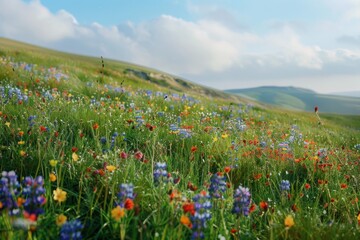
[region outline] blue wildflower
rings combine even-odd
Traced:
[[[63,224],[60,231],[60,239],[63,240],[78,240],[82,239],[81,231],[83,228],[83,224],[79,221],[81,220],[72,220],[74,221],[70,221]]]
[[[234,198],[233,207],[232,211],[234,214],[247,216],[249,215],[249,211],[251,200],[251,194],[248,188],[243,187],[240,185],[235,191],[233,197]]]
[[[18,213],[19,211],[18,206],[16,201],[17,197],[19,194],[19,189],[20,185],[17,179],[17,175],[16,175],[15,171],[8,171],[10,172],[3,171],[2,173],[2,177],[0,180],[0,202],[2,206],[0,210],[6,209],[8,210],[10,215],[14,215]]]
[[[213,197],[217,198],[221,198],[223,193],[226,191],[226,177],[221,173],[216,173],[214,174],[213,174],[210,180],[211,182],[209,189],[210,195]]]
[[[191,221],[193,225],[192,228],[193,233],[191,238],[194,239],[203,239],[205,236],[203,231],[207,228],[207,221],[211,220],[211,215],[210,210],[212,206],[210,200],[210,196],[207,192],[203,191],[201,193],[194,196],[193,198],[195,211],[194,215],[191,216]]]
[[[289,191],[290,189],[290,182],[287,180],[282,180],[280,184],[280,190],[283,191]]]
[[[125,204],[126,199],[131,199],[132,201],[135,197],[135,195],[133,189],[133,184],[129,183],[131,184],[122,183],[124,184],[120,184],[120,189],[117,195],[118,199],[118,202],[117,200],[116,204],[121,206],[123,209]]]
[[[167,167],[166,163],[158,162],[156,164],[155,162],[154,174],[153,172],[154,179],[154,183],[157,184],[161,183],[162,182],[167,182],[168,178],[167,180],[168,174],[166,168]]]
[[[37,217],[39,215],[44,213],[44,209],[41,208],[45,204],[46,200],[45,195],[44,180],[42,176],[39,176],[34,179],[31,177],[25,177],[24,181],[23,182],[23,189],[22,193],[23,193],[25,200],[26,198],[24,205],[23,203],[24,209],[28,214],[33,214]]]

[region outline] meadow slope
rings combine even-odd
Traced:
[[[321,111],[304,113],[269,107],[212,89],[205,88],[159,71],[112,60],[73,55],[40,48],[0,38],[0,166],[2,173],[0,184],[0,239],[244,239],[360,239],[359,177],[360,147],[360,131],[356,129],[356,121],[342,116],[323,118]]]

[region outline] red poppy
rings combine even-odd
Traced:
[[[231,171],[231,167],[230,166],[226,166],[224,169],[225,172],[228,173]]]
[[[135,207],[134,206],[133,200],[132,200],[128,198],[125,200],[124,206],[126,210],[131,210]]]

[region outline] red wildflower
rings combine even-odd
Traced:
[[[192,215],[196,214],[195,213],[195,208],[194,203],[186,203],[182,206],[184,213],[190,212],[189,213]]]
[[[233,228],[230,230],[231,234],[236,234],[237,232],[238,231],[234,228]]]
[[[93,129],[96,130],[99,128],[99,124],[97,123],[96,122],[93,126]]]
[[[305,185],[305,189],[310,189],[310,187],[311,187],[309,183],[306,183]]]
[[[140,151],[136,151],[134,155],[134,157],[138,160],[143,160],[144,156],[142,152]]]
[[[197,150],[197,146],[192,146],[191,148],[191,152],[196,152]]]
[[[347,184],[343,183],[342,182],[340,186],[342,190],[343,189],[345,189],[349,186]]]
[[[256,210],[256,205],[254,204],[252,204],[249,209],[249,213],[251,213]]]
[[[268,203],[264,201],[261,201],[259,205],[260,205],[260,207],[263,211],[267,211],[268,209]]]
[[[123,151],[119,154],[120,158],[125,159],[129,156]]]
[[[196,191],[198,189],[197,186],[194,185],[190,182],[188,182],[187,187],[189,189],[192,191]]]
[[[228,173],[231,171],[231,167],[230,166],[226,166],[224,169],[225,172]]]
[[[253,175],[254,180],[259,180],[262,176],[262,174],[260,173],[256,174]]]
[[[127,198],[125,201],[124,206],[125,209],[128,210],[132,210],[134,208],[134,204],[132,199]]]
[[[315,106],[314,110],[316,111],[314,112],[318,112],[318,106]]]
[[[78,150],[78,148],[76,147],[72,147],[71,151],[72,149],[72,152],[77,152]]]

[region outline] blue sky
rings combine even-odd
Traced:
[[[106,1],[84,0],[0,0],[0,36],[14,39],[64,51],[122,60],[158,69],[210,87],[222,89],[254,87],[263,85],[294,86],[312,89],[323,93],[360,90],[360,0],[254,0],[250,1],[228,0],[166,0],[126,1],[114,0]]]

